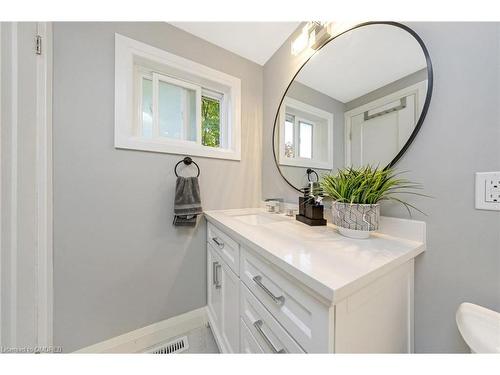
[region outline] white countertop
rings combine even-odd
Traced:
[[[339,234],[333,225],[314,227],[296,221],[294,217],[289,217],[280,214],[268,213],[259,208],[213,211],[205,211],[205,218],[239,242],[242,246],[250,248],[276,266],[295,278],[331,303],[335,303],[389,271],[417,256],[425,250],[425,240],[406,239],[387,234],[375,233],[368,239],[350,239]],[[425,223],[393,218],[389,226],[393,232],[397,232],[400,226],[400,233],[409,233],[408,226],[415,223],[423,228],[422,233],[425,238]],[[268,216],[272,220],[256,225],[240,220],[237,216],[254,214]]]

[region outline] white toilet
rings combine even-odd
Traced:
[[[500,353],[500,313],[494,311],[471,303],[462,303],[459,307],[456,314],[456,320],[458,328],[464,340],[470,348],[472,353]]]

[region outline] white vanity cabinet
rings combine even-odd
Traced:
[[[327,305],[322,303],[277,269],[260,257],[247,249],[243,248],[240,257],[240,276],[243,293],[248,301],[254,301],[253,305],[259,305],[259,311],[269,311],[268,321],[272,320],[278,322],[285,332],[289,332],[296,342],[307,352],[325,352],[328,346],[328,330],[324,329],[329,325],[329,309]],[[246,305],[246,301],[242,299],[241,307]],[[293,352],[298,351],[294,348]]]
[[[208,308],[209,320],[215,337],[222,352],[238,353],[409,353],[413,351],[413,283],[414,257],[424,250],[424,243],[412,240],[404,240],[384,235],[368,240],[352,240],[339,236],[333,228],[311,228],[290,219],[284,219],[272,224],[266,219],[235,220],[231,212],[207,212],[207,242]],[[266,222],[266,226],[248,223]]]
[[[209,243],[207,246],[207,264],[208,286],[207,290],[208,312],[213,331],[221,351],[231,353],[239,353],[239,327],[240,323],[238,306],[239,302],[239,294],[240,282],[238,276],[229,268],[227,264],[212,247]]]

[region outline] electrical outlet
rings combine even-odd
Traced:
[[[500,210],[500,172],[476,172],[475,205],[477,209],[494,210]]]
[[[486,201],[491,203],[496,202],[500,202],[500,181],[491,179],[490,179],[486,181]]]

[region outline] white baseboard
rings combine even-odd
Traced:
[[[110,339],[78,350],[74,353],[140,353],[151,347],[196,328],[202,327],[208,323],[208,316],[206,306],[198,309],[176,316],[124,334]]]

